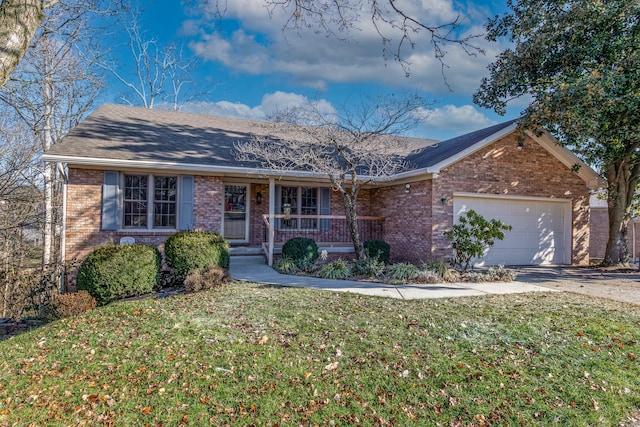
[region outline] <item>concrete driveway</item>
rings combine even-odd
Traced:
[[[571,292],[610,299],[633,304],[640,305],[640,270],[633,268],[625,271],[616,269],[611,270],[587,267],[524,267],[515,269],[518,274],[516,280],[520,282],[528,283],[554,290]]]

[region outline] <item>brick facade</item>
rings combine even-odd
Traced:
[[[66,222],[66,260],[83,259],[95,248],[109,243],[118,243],[122,237],[129,236],[134,237],[137,243],[152,245],[161,248],[167,237],[171,235],[173,231],[129,231],[125,230],[111,231],[101,230],[103,170],[93,170],[69,168],[67,191]],[[194,183],[194,197],[196,201],[194,209],[194,228],[210,231],[220,231],[223,201],[223,186],[221,178],[196,176]]]
[[[358,202],[358,214],[385,217],[384,238],[392,247],[391,252],[393,261],[417,261],[435,258],[449,258],[451,254],[450,241],[442,234],[453,226],[453,204],[454,193],[474,193],[517,196],[572,199],[572,263],[581,265],[589,263],[589,196],[587,187],[582,179],[531,138],[526,138],[524,149],[518,149],[515,135],[511,134],[441,170],[437,176],[410,182],[408,190],[405,183],[362,190]],[[153,232],[101,231],[101,214],[103,171],[70,168],[67,189],[66,253],[68,259],[85,257],[93,248],[111,242],[118,242],[123,236],[132,236],[140,243],[161,246],[171,232]],[[221,231],[225,182],[222,177],[208,176],[194,176],[194,228],[209,231]],[[249,221],[250,225],[249,245],[262,244],[264,230],[262,215],[269,212],[269,185],[264,182],[250,185]],[[343,215],[345,210],[340,192],[331,191],[331,215]],[[261,194],[262,204],[257,204],[257,193]],[[320,230],[317,241],[323,241]]]
[[[432,183],[430,179],[417,182],[411,182],[407,192],[406,183],[377,189],[372,192],[372,215],[385,217],[385,240],[390,244],[392,261],[421,261],[431,258],[432,201]]]
[[[587,265],[589,261],[589,232],[588,221],[589,191],[583,180],[528,136],[524,142],[524,148],[518,150],[516,135],[510,134],[487,147],[466,157],[441,171],[438,177],[433,180],[432,204],[433,208],[432,236],[432,253],[434,257],[446,257],[451,255],[449,240],[442,234],[453,226],[453,195],[457,192],[490,194],[516,196],[561,198],[572,200],[572,264]]]
[[[454,193],[473,193],[531,197],[546,197],[572,199],[572,264],[584,265],[589,263],[588,189],[583,180],[532,139],[526,137],[524,148],[518,150],[516,136],[511,134],[445,168],[433,179],[411,182],[409,192],[405,192],[405,184],[381,188],[372,192],[372,215],[385,216],[385,239],[390,243],[393,261],[419,261],[434,258],[450,258],[452,254],[450,242],[443,232],[451,229],[454,220],[453,203]]]

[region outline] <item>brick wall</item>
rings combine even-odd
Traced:
[[[174,232],[168,231],[101,231],[102,192],[103,170],[70,169],[67,187],[66,228],[66,260],[83,259],[95,248],[110,243],[118,243],[123,236],[132,236],[139,243],[162,247],[163,242]],[[210,231],[220,231],[223,199],[223,187],[221,178],[195,176],[194,197],[196,201],[194,209],[194,228]]]
[[[432,196],[431,179],[417,182],[410,183],[410,188],[407,194],[405,184],[379,188],[373,191],[371,197],[371,209],[373,216],[385,216],[385,240],[390,244],[392,262],[403,261],[411,261],[415,262],[431,258],[432,212],[431,204]]]
[[[199,230],[220,232],[221,228],[223,211],[224,197],[224,185],[221,177],[203,176],[194,176],[194,229]]]
[[[526,137],[524,149],[517,149],[516,135],[511,134],[475,153],[442,170],[438,177],[433,180],[432,205],[433,231],[432,254],[437,257],[447,257],[451,255],[450,241],[442,234],[453,225],[453,192],[462,192],[522,196],[551,197],[572,199],[572,263],[582,265],[589,263],[589,239],[588,214],[589,198],[588,189],[583,180],[532,139]],[[446,203],[442,203],[441,198],[446,198]]]

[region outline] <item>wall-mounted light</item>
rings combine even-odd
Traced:
[[[262,193],[260,192],[259,191],[256,195],[256,202],[259,206],[262,202]]]
[[[404,193],[410,193],[411,186],[410,184],[406,184],[404,188]]]
[[[447,201],[447,197],[441,197],[440,201],[442,205],[446,205]]]
[[[519,150],[521,150],[525,147],[524,140],[523,138],[518,138],[517,143],[517,147],[515,147]]]

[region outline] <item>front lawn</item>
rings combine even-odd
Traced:
[[[161,299],[113,303],[82,316],[58,321],[0,343],[0,425],[249,425],[264,426],[331,425],[462,426],[507,425],[616,426],[640,408],[640,307],[560,293],[544,293],[437,300],[403,301],[305,289],[235,283],[216,290]]]

